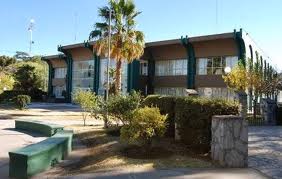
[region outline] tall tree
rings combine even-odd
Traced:
[[[102,54],[107,56],[108,52],[108,39],[110,34],[111,36],[110,41],[111,50],[110,53],[111,57],[116,61],[115,92],[117,95],[121,90],[121,80],[122,62],[126,62],[129,63],[143,55],[144,51],[144,36],[143,32],[136,30],[136,22],[135,18],[141,13],[136,10],[136,6],[132,0],[110,0],[109,5],[105,7],[99,8],[98,12],[103,22],[99,22],[94,25],[95,29],[90,33],[89,38],[91,40],[97,40],[93,47],[98,55]],[[111,18],[111,34],[109,33],[109,22]],[[110,11],[112,15],[110,19],[110,17]]]

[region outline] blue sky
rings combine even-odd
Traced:
[[[264,51],[268,54],[279,69],[282,69],[282,57],[281,59],[282,41],[282,0],[218,0],[218,19],[216,22],[216,0],[135,0],[137,7],[142,13],[138,18],[138,24],[137,28],[145,32],[146,37],[146,41],[165,40],[165,39],[178,38],[183,35],[194,36],[226,32],[230,32],[236,29],[242,28],[248,32]],[[0,33],[0,54],[12,55],[16,51],[28,51],[29,47],[29,40],[28,25],[31,18],[35,19],[35,28],[33,38],[35,42],[33,49],[34,54],[48,55],[57,53],[57,45],[61,44],[64,45],[72,43],[77,43],[87,39],[94,23],[100,20],[97,15],[97,8],[106,4],[107,0],[11,0],[3,0],[1,3],[0,20],[1,24]],[[77,18],[77,23],[74,22]]]

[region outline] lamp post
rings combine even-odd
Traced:
[[[108,100],[109,94],[109,69],[111,54],[110,55],[111,49],[111,17],[112,15],[111,8],[109,8],[109,27],[108,42],[108,53],[107,68],[107,78],[106,93],[106,101]]]
[[[109,94],[109,88],[110,84],[109,79],[110,81],[109,74],[109,67],[111,59],[111,53],[110,55],[111,51],[111,21],[112,11],[110,6],[109,9],[109,27],[108,32],[109,30],[108,39],[108,54],[107,67],[106,69],[107,73],[107,77],[106,94],[106,102],[108,102]],[[108,120],[109,122],[108,108],[107,106],[106,116],[106,120],[105,125],[104,127],[106,128],[108,127],[107,124]]]

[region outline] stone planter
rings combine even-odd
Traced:
[[[242,118],[242,117],[230,115],[224,115],[222,116],[213,116],[212,121],[212,125],[211,129],[212,133],[211,152],[211,156],[213,160],[217,162],[223,167],[238,167],[242,168],[248,166],[248,126],[247,121]]]

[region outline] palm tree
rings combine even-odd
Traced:
[[[135,29],[136,25],[135,19],[141,12],[137,12],[134,2],[131,0],[109,0],[109,6],[99,8],[98,12],[103,21],[95,24],[94,27],[95,28],[90,34],[89,39],[92,40],[96,40],[96,41],[93,47],[98,56],[102,54],[106,56],[108,52],[109,25],[110,11],[112,12],[111,25],[112,30],[110,35],[111,47],[110,55],[116,62],[115,95],[121,91],[121,80],[122,62],[130,63],[134,60],[139,58],[143,55],[144,51],[144,35],[142,32]]]

